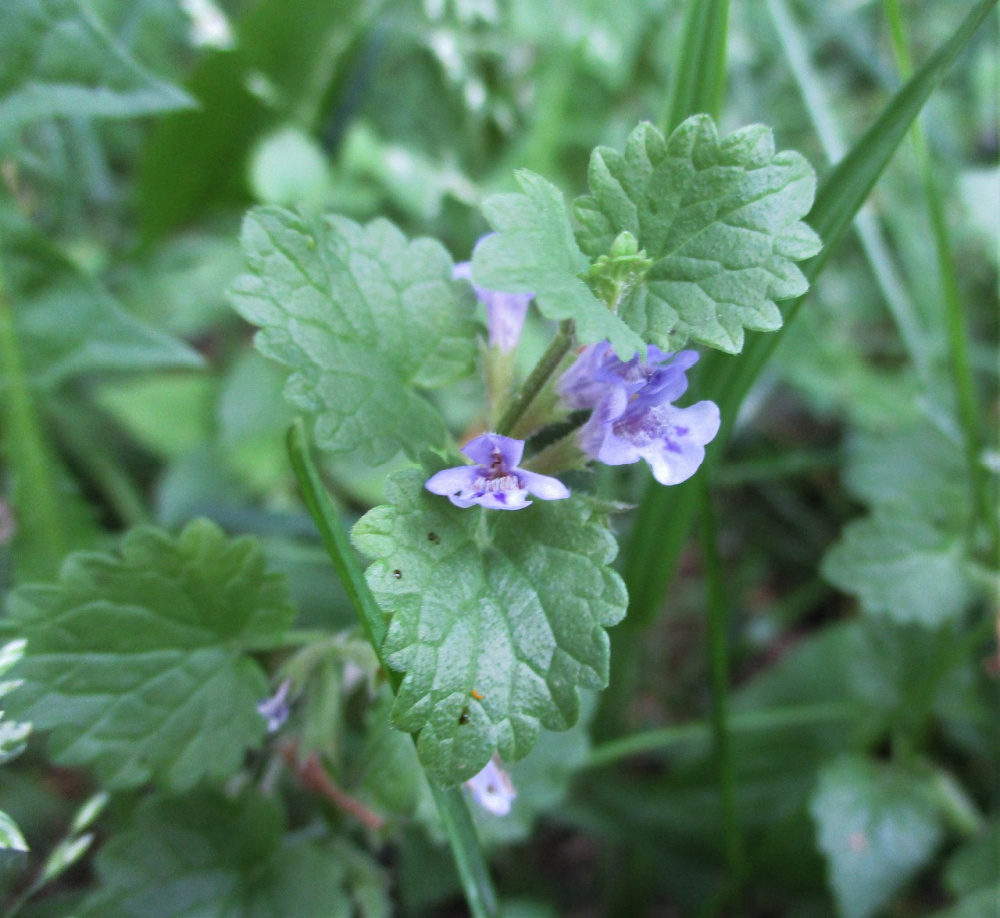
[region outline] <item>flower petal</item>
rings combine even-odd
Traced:
[[[487,509],[504,510],[517,510],[530,505],[531,501],[526,499],[528,492],[524,489],[506,491],[482,492],[476,497],[475,502]]]
[[[528,493],[544,500],[556,500],[570,497],[570,491],[563,483],[556,478],[524,470],[518,470],[517,475],[523,483]]]
[[[516,468],[522,457],[524,448],[524,440],[519,440],[493,433],[488,433],[475,438],[464,446],[461,451],[465,455],[485,468],[490,470],[495,456],[500,455],[503,473],[507,473]]]
[[[495,756],[479,773],[465,783],[475,802],[489,813],[498,816],[504,816],[510,812],[512,803],[517,795],[511,779],[499,764]]]
[[[440,495],[452,495],[464,490],[471,490],[482,473],[476,466],[459,466],[443,470],[431,476],[425,483],[425,487],[428,491]]]

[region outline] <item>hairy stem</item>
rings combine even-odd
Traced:
[[[563,321],[556,335],[526,380],[508,406],[497,425],[497,433],[507,436],[511,434],[532,403],[558,368],[566,355],[573,346],[574,338],[572,321]]]

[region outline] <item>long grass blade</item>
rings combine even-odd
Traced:
[[[994,7],[998,0],[980,0],[951,35],[889,102],[877,120],[821,186],[808,221],[824,240],[824,251],[804,267],[811,281],[820,275],[837,243],[844,235],[930,95]],[[667,489],[653,482],[647,488],[626,548],[623,571],[630,594],[630,616],[632,629],[648,624],[655,616],[685,541],[678,533],[688,532],[697,503],[691,482]],[[723,448],[744,397],[782,338],[782,331],[749,337],[744,354],[735,360],[710,356],[703,360],[696,391],[699,398],[712,398],[720,404],[724,428],[709,448],[705,468],[699,474],[709,471]],[[785,306],[785,328],[794,319],[804,299],[800,298]],[[721,368],[724,362],[732,367],[731,372]]]
[[[717,119],[723,103],[726,80],[726,55],[729,9],[729,0],[690,0],[687,8],[671,93],[664,126],[668,132],[692,114],[705,112]]]
[[[867,203],[857,214],[854,223],[863,251],[923,386],[928,390],[933,384],[933,361],[927,338],[889,249],[883,232],[873,209]],[[767,7],[790,69],[828,161],[833,164],[843,159],[847,152],[833,109],[810,57],[806,39],[789,10],[786,0],[767,0]]]
[[[30,388],[15,324],[13,303],[7,292],[3,274],[0,266],[0,377],[3,387],[4,450],[16,477],[14,501],[26,547],[32,554],[26,567],[32,578],[47,579],[55,576],[64,557],[71,547],[61,506],[63,500],[54,474],[36,405]]]
[[[932,155],[918,120],[912,124],[911,134],[919,166],[928,216],[933,237],[945,312],[949,352],[956,390],[959,418],[963,433],[972,497],[980,519],[989,529],[991,542],[989,557],[996,559],[1000,544],[1000,521],[996,512],[996,499],[991,493],[989,477],[980,457],[983,441],[974,380],[969,357],[968,335],[942,193],[936,177]],[[898,69],[904,79],[910,76],[912,67],[899,0],[884,0],[884,6],[889,23]]]
[[[699,525],[701,540],[703,574],[706,583],[708,603],[708,662],[711,675],[712,695],[711,721],[714,751],[717,765],[723,820],[724,849],[729,870],[729,885],[732,896],[737,897],[746,874],[746,858],[737,809],[737,779],[731,741],[728,709],[729,681],[728,634],[729,626],[729,606],[724,584],[723,568],[719,554],[714,512],[707,477],[699,479]]]
[[[302,422],[298,420],[289,431],[287,443],[290,460],[307,507],[315,522],[334,567],[354,607],[394,691],[399,689],[401,675],[388,667],[381,650],[387,631],[383,615],[368,586],[347,534],[329,494],[323,485],[310,454],[307,437]],[[431,781],[431,789],[449,841],[472,918],[496,918],[498,907],[487,864],[478,841],[467,803],[460,788],[440,788]]]

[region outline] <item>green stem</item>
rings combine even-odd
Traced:
[[[674,748],[708,741],[711,736],[711,725],[707,720],[646,731],[600,744],[591,751],[583,767],[592,768],[607,766],[636,755],[664,752]],[[848,719],[852,712],[851,706],[841,703],[824,703],[733,714],[729,721],[729,729],[734,734],[753,733]]]
[[[996,559],[1000,546],[1000,520],[991,497],[988,473],[981,460],[982,440],[974,379],[969,358],[968,336],[943,200],[930,151],[918,121],[914,121],[910,131],[919,166],[927,211],[932,232],[945,309],[948,345],[955,382],[959,416],[962,428],[973,502],[982,521],[988,528],[990,540],[989,557]],[[883,0],[889,24],[899,73],[904,80],[909,79],[912,72],[912,64],[906,39],[899,0]]]
[[[573,345],[574,337],[572,322],[566,321],[561,323],[558,332],[526,380],[508,406],[497,425],[497,432],[508,437],[549,380]]]
[[[336,571],[395,693],[403,680],[401,674],[389,668],[382,649],[388,630],[385,618],[369,588],[346,531],[312,461],[303,424],[299,419],[289,431],[287,443],[290,460],[300,486],[304,501],[314,520]],[[450,843],[468,904],[474,918],[494,918],[498,914],[496,897],[483,853],[479,845],[467,806],[459,788],[441,788],[429,782]]]
[[[12,304],[7,293],[3,272],[0,266],[0,366],[5,394],[5,445],[8,458],[15,475],[15,506],[22,532],[32,532],[44,563],[33,574],[44,577],[54,575],[69,549],[61,512],[58,488],[53,478],[42,428],[37,415],[21,355]]]
[[[712,684],[712,730],[721,796],[725,849],[734,895],[738,899],[739,890],[746,872],[746,861],[741,830],[739,825],[736,793],[737,781],[728,722],[728,698],[729,684],[727,639],[729,611],[723,580],[723,570],[717,542],[714,511],[706,476],[701,476],[699,493],[702,560],[707,591],[708,609],[708,650]]]
[[[446,831],[452,843],[452,849],[469,908],[474,918],[493,918],[500,913],[486,862],[482,854],[468,807],[459,787],[442,788],[430,781],[432,793]]]

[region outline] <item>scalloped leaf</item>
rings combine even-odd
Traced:
[[[654,265],[621,308],[621,318],[647,341],[667,350],[675,350],[690,340],[731,353],[742,350],[745,329],[770,332],[780,327],[783,319],[775,301],[796,297],[807,291],[808,284],[795,262],[815,255],[820,249],[819,237],[801,220],[812,207],[816,180],[810,164],[796,151],[776,152],[771,130],[761,125],[750,126],[720,139],[712,118],[698,114],[679,125],[666,139],[649,123],[640,124],[629,136],[624,154],[601,146],[592,153],[589,171],[590,195],[576,199],[574,210],[583,227],[577,236],[581,249],[592,257],[608,253],[616,236],[625,230],[633,234]]]
[[[234,800],[206,788],[181,797],[149,796],[136,809],[130,826],[111,838],[96,857],[100,888],[84,901],[83,914],[92,918],[113,915],[123,918],[187,918],[195,915],[207,918],[282,918],[293,915],[349,918],[356,913],[351,902],[356,860],[372,873],[379,870],[365,855],[345,842],[340,843],[283,835],[283,817],[277,802],[247,788]]]
[[[624,617],[627,599],[622,579],[608,566],[618,550],[613,536],[591,504],[580,498],[534,504],[511,514],[459,508],[423,489],[426,474],[410,468],[390,478],[387,488],[388,504],[370,511],[354,528],[353,536],[358,549],[375,559],[366,576],[379,605],[391,619],[383,651],[391,667],[406,673],[392,711],[395,727],[417,734],[417,750],[429,776],[443,784],[454,784],[478,774],[496,749],[508,763],[524,757],[534,745],[540,729],[567,730],[580,717],[580,688],[604,688],[608,677],[608,637],[605,630]]]
[[[227,778],[241,766],[245,749],[262,740],[266,726],[255,705],[268,694],[268,682],[259,665],[244,652],[274,646],[294,618],[282,576],[267,573],[260,544],[249,538],[229,540],[215,524],[200,520],[190,523],[177,539],[152,527],[133,530],[123,540],[120,557],[82,551],[69,557],[55,585],[24,585],[11,594],[8,622],[28,641],[25,654],[11,672],[23,682],[8,699],[9,712],[32,722],[36,731],[51,731],[48,748],[56,764],[92,767],[109,788],[130,788],[151,780],[182,790],[205,778]]]
[[[817,827],[817,843],[829,863],[829,881],[842,918],[869,918],[881,910],[933,855],[943,836],[940,814],[932,801],[926,778],[905,771],[899,767],[873,762],[859,756],[845,756],[830,763],[822,770],[810,803],[810,811]]]
[[[315,218],[277,207],[262,207],[251,210],[244,221],[242,243],[251,273],[238,278],[230,294],[235,308],[245,319],[261,327],[255,340],[258,351],[292,369],[284,394],[294,406],[316,416],[315,437],[319,446],[333,453],[358,453],[364,462],[382,465],[402,450],[413,456],[429,445],[443,445],[447,433],[439,412],[415,390],[440,387],[471,372],[475,364],[477,326],[469,286],[452,280],[452,258],[438,242],[424,237],[411,242],[389,222],[380,218],[364,226],[339,216]]]
[[[578,340],[584,344],[608,340],[621,358],[627,359],[644,346],[642,340],[597,298],[580,276],[588,269],[588,260],[580,250],[573,234],[562,193],[556,186],[528,170],[518,170],[516,178],[524,193],[499,194],[486,199],[482,206],[483,213],[496,233],[483,239],[476,247],[473,256],[473,275],[476,283],[488,289],[510,292],[533,292],[541,315],[553,320],[573,319]]]

